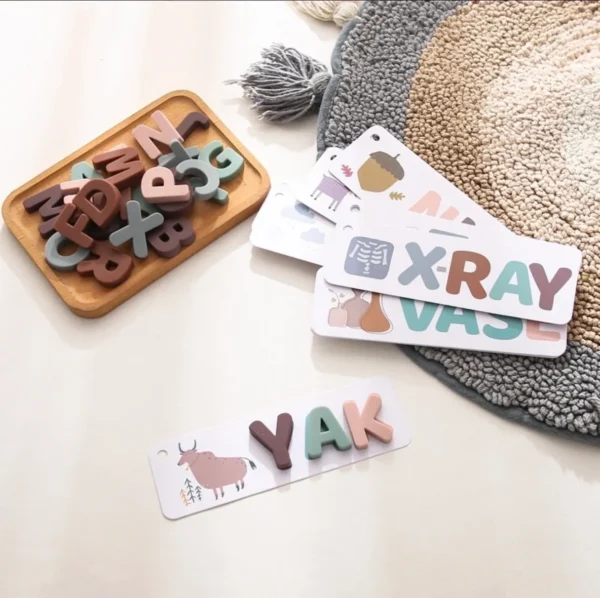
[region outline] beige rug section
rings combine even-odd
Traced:
[[[600,350],[600,292],[598,281],[600,242],[600,4],[589,2],[481,2],[461,7],[441,24],[422,54],[410,91],[404,143],[516,233],[545,240],[576,244],[584,253],[574,318],[570,327],[569,340]]]

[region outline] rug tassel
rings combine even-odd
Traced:
[[[317,19],[325,21],[332,21],[340,27],[352,19],[358,14],[362,1],[348,0],[294,0],[295,6],[301,11]]]
[[[252,103],[252,107],[258,110],[261,114],[260,118],[279,123],[286,123],[297,119],[318,107],[331,77],[324,64],[303,54],[292,48],[277,43],[261,51],[262,60],[255,63],[238,79],[228,80],[225,84],[238,84],[242,87],[244,94]]]

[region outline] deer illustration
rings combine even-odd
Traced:
[[[215,499],[218,499],[218,489],[224,497],[224,486],[235,484],[237,492],[245,487],[244,478],[247,472],[246,460],[252,470],[256,470],[256,464],[250,459],[243,457],[231,457],[219,458],[209,451],[198,452],[196,440],[191,449],[184,450],[179,443],[181,457],[178,463],[179,467],[186,464],[201,487],[213,490]]]

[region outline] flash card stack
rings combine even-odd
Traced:
[[[515,235],[383,128],[375,125],[344,150],[330,148],[320,158],[301,189],[293,191],[286,185],[273,189],[252,225],[251,241],[255,246],[323,266],[316,274],[312,327],[315,334],[330,337],[558,358],[566,349],[567,326],[572,316],[582,252],[575,247]]]

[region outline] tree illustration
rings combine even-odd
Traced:
[[[184,484],[187,491],[187,499],[192,503],[194,503],[196,499],[194,493],[194,487],[192,483],[187,477],[184,483]]]
[[[202,498],[201,493],[201,488],[200,486],[196,486],[195,491],[197,501],[200,502]]]
[[[399,192],[390,192],[390,194],[389,195],[392,200],[400,200],[404,199],[405,195]]]
[[[352,176],[353,172],[351,168],[347,165],[342,165],[341,169],[344,175],[344,176],[348,177]]]
[[[188,500],[186,491],[182,488],[180,492],[180,497],[182,501],[186,507],[190,505],[192,503]]]

